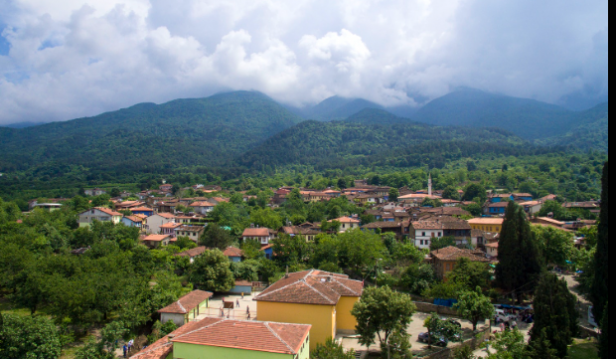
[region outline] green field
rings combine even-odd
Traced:
[[[570,350],[570,359],[599,359],[596,343],[592,342],[583,341],[579,341],[571,347]]]

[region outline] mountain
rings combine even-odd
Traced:
[[[557,106],[536,101],[486,93],[481,91],[469,89],[463,89],[434,100],[419,110],[413,119],[419,122],[442,126],[452,125],[474,127],[495,127],[510,131],[523,138],[530,140],[542,139],[566,134],[571,129],[576,126],[578,120],[576,113]]]
[[[303,117],[306,119],[321,121],[343,120],[365,109],[383,109],[383,107],[379,105],[363,99],[350,99],[339,97],[331,97],[313,107],[310,107],[303,110]]]
[[[410,119],[406,118],[399,117],[387,111],[379,109],[365,109],[349,117],[345,122],[360,124],[379,125],[408,124],[412,122]]]
[[[54,123],[22,129],[4,129],[0,134],[4,140],[0,144],[0,171],[32,170],[32,167],[50,167],[53,176],[60,170],[58,166],[83,166],[92,170],[125,172],[166,170],[189,165],[222,165],[235,156],[248,150],[273,135],[302,121],[299,117],[293,114],[263,94],[252,92],[233,92],[202,99],[187,99],[173,101],[162,105],[144,104],[90,118]]]
[[[408,167],[426,165],[433,167],[441,167],[450,159],[457,159],[474,155],[481,156],[493,153],[512,155],[528,154],[544,150],[530,145],[525,141],[514,135],[503,130],[450,127],[439,127],[415,123],[406,124],[378,125],[336,121],[325,123],[314,121],[306,121],[276,135],[237,159],[238,165],[259,169],[265,166],[275,167],[295,164],[312,166],[317,169],[342,168],[350,166],[389,166]]]
[[[23,122],[19,123],[16,123],[2,126],[8,128],[20,129],[25,128],[38,126],[44,124],[41,122]]]
[[[609,103],[604,103],[584,112],[580,113],[575,116],[575,123],[578,124],[565,134],[537,141],[538,144],[553,146],[570,146],[576,149],[588,150],[591,149],[609,152]]]

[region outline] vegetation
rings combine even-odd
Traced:
[[[23,317],[12,315],[4,315],[0,314],[0,357],[4,359],[21,359],[25,358],[40,359],[57,359],[60,355],[62,346],[58,330],[51,320],[41,316],[37,317]]]
[[[355,359],[355,352],[352,350],[348,352],[345,352],[343,347],[336,342],[331,338],[324,344],[317,344],[316,348],[310,355],[311,358],[316,359]]]
[[[200,290],[215,292],[229,292],[235,285],[235,281],[233,273],[231,270],[231,261],[220,250],[216,249],[205,252],[203,255],[196,258],[188,273],[189,280]]]
[[[608,349],[610,345],[608,335],[608,304],[606,303],[601,324],[601,332],[599,350],[600,348],[600,359],[608,359]]]
[[[602,181],[603,185],[601,200],[601,216],[598,227],[598,238],[597,249],[595,253],[594,266],[594,280],[591,288],[590,297],[593,303],[595,318],[603,318],[603,308],[607,305],[609,292],[608,285],[608,266],[609,260],[608,256],[609,228],[609,194],[608,190],[609,180],[609,165],[606,161],[604,168]]]
[[[460,328],[456,325],[452,323],[447,320],[443,320],[435,313],[434,313],[424,321],[424,326],[427,330],[428,334],[428,343],[429,349],[440,340],[444,341],[446,343],[453,341],[459,341],[461,337],[461,332]]]
[[[461,295],[458,302],[454,307],[462,318],[469,320],[473,326],[473,331],[477,331],[477,324],[482,320],[493,317],[495,312],[492,304],[489,298],[483,296],[481,288],[477,287],[475,291],[466,292]]]
[[[524,336],[517,328],[515,329],[495,334],[495,340],[490,343],[492,347],[496,352],[491,354],[489,348],[488,350],[489,354],[488,359],[526,359],[527,353],[527,349],[524,340]]]

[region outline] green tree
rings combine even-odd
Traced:
[[[543,254],[546,264],[552,264],[560,266],[567,266],[567,261],[571,260],[574,254],[575,250],[573,234],[553,227],[537,226],[532,226],[532,229],[536,238],[540,252]]]
[[[577,334],[578,317],[576,306],[577,301],[574,295],[570,293],[567,284],[564,280],[559,280],[557,276],[550,273],[545,273],[542,277],[535,294],[534,306],[535,316],[535,322],[531,332],[531,341],[542,340],[543,331],[547,329],[547,339],[556,351],[559,358],[565,358],[568,353],[568,347],[572,342],[573,335]]]
[[[340,266],[343,268],[347,268],[361,274],[366,278],[370,273],[374,271],[375,267],[389,255],[386,247],[383,243],[380,236],[371,232],[367,232],[357,229],[343,233],[338,236],[340,240],[339,254]]]
[[[121,191],[117,188],[113,188],[110,193],[110,194],[112,198],[116,198],[120,196],[121,195]]]
[[[434,251],[456,245],[456,242],[454,237],[437,237],[439,238],[435,238],[431,241],[430,248],[431,251]]]
[[[396,292],[388,287],[382,287],[380,288],[366,288],[359,303],[356,303],[352,311],[352,315],[357,319],[357,331],[360,336],[359,342],[363,345],[369,346],[375,343],[376,337],[387,354],[386,359],[392,359],[392,337],[397,333],[407,328],[411,322],[416,309],[409,295]]]
[[[475,162],[476,161],[469,160],[467,163],[467,170],[468,172],[472,172],[477,170],[477,166]]]
[[[250,218],[251,222],[261,227],[268,228],[275,230],[279,229],[283,226],[283,222],[281,217],[275,212],[269,208],[262,209],[256,209],[251,213]]]
[[[218,249],[207,251],[202,255],[196,258],[193,264],[189,269],[188,274],[189,281],[195,285],[199,289],[214,292],[227,292],[233,288],[235,284],[235,280],[232,272],[230,268],[231,264],[228,258]]]
[[[465,291],[472,291],[478,287],[482,289],[487,290],[490,286],[491,275],[487,264],[479,262],[472,262],[467,258],[460,258],[456,263],[454,270],[448,274],[447,278],[450,283],[458,284]]]
[[[504,222],[500,237],[498,258],[499,262],[496,269],[496,278],[501,288],[512,293],[521,303],[523,293],[532,292],[536,286],[540,274],[542,269],[541,259],[536,245],[536,241],[525,213],[523,209],[512,201],[507,208]]]
[[[473,183],[466,187],[466,189],[463,198],[464,201],[474,201],[476,198],[480,198],[481,202],[482,203],[486,201],[487,199],[487,193],[485,187],[479,184]]]
[[[488,348],[489,359],[527,359],[527,349],[524,340],[524,336],[517,328],[515,329],[495,334],[495,340],[490,343],[497,353],[491,354]]]
[[[608,349],[610,345],[608,337],[608,304],[606,304],[603,315],[603,319],[601,325],[601,334],[599,343],[600,359],[608,359]]]
[[[477,203],[473,203],[466,206],[464,206],[463,209],[465,210],[475,217],[477,217],[481,216],[483,212],[483,208],[478,204]]]
[[[209,248],[216,248],[222,250],[224,250],[230,246],[234,241],[234,239],[228,231],[222,228],[218,225],[212,222],[206,229],[200,241],[201,245],[205,246]]]
[[[399,190],[396,188],[391,188],[389,191],[389,201],[393,202],[397,202],[400,195]]]
[[[345,352],[344,348],[336,342],[330,337],[325,344],[318,343],[316,349],[311,353],[310,357],[314,359],[355,359],[355,352],[352,350],[348,352]]]
[[[609,261],[608,257],[609,227],[609,198],[608,194],[609,174],[609,165],[607,161],[604,166],[602,183],[603,185],[601,199],[601,213],[598,228],[598,240],[594,263],[595,263],[594,280],[590,292],[590,298],[593,304],[593,309],[595,318],[603,318],[603,309],[608,301],[608,265]]]
[[[470,346],[466,345],[464,345],[460,347],[453,350],[453,359],[476,359],[478,358],[474,355],[473,351]]]
[[[538,337],[534,340],[529,343],[528,352],[528,359],[556,359],[558,358],[556,350],[552,348],[550,341],[548,339],[547,330],[548,329],[544,328]]]
[[[489,298],[484,296],[481,291],[481,288],[477,287],[475,291],[466,292],[460,295],[458,303],[453,307],[458,310],[458,314],[463,318],[468,320],[472,323],[474,332],[477,330],[477,324],[482,320],[493,317],[495,312],[494,307]]]
[[[58,330],[51,320],[41,316],[35,317],[8,315],[0,314],[0,358],[7,359],[56,359],[60,357],[61,351],[61,345]]]
[[[441,338],[447,342],[454,341],[458,340],[461,334],[460,328],[456,325],[446,320],[442,320],[436,313],[432,313],[424,322],[424,327],[427,329],[429,338],[428,341],[429,348],[433,347],[432,346],[433,342],[437,341],[433,339]]]
[[[449,186],[445,188],[445,189],[442,196],[443,199],[460,200],[460,195],[457,189],[453,186]]]

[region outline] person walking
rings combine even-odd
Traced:
[[[123,357],[126,358],[127,358],[128,350],[128,348],[126,344],[123,347]]]

